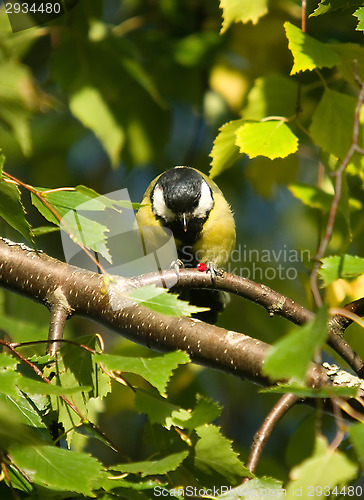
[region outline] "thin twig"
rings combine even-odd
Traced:
[[[302,73],[299,73],[297,79],[298,83],[297,90],[296,103],[295,116],[297,119],[302,110],[301,104],[302,86]],[[306,30],[306,0],[302,0],[301,7],[301,29],[304,34]]]
[[[95,354],[96,352],[95,350],[87,346],[71,340],[66,339],[48,340],[38,340],[23,342],[13,342],[9,343],[13,348],[16,348],[29,346],[38,344],[42,344],[50,342],[54,342],[67,343],[73,345],[79,346],[79,347],[92,353]],[[4,342],[0,340],[0,344]],[[6,342],[6,347],[8,344],[8,342],[7,344]]]
[[[345,170],[355,152],[360,153],[361,149],[358,144],[360,121],[360,113],[364,100],[364,84],[359,77],[357,73],[357,61],[354,61],[354,77],[360,88],[355,109],[353,129],[352,138],[352,142],[348,151],[345,157],[334,174],[335,176],[335,190],[333,199],[331,204],[325,232],[322,238],[315,257],[315,262],[310,277],[310,283],[311,289],[315,302],[318,307],[322,307],[322,299],[319,290],[317,280],[318,271],[320,266],[320,262],[325,253],[332,236],[335,221],[338,207],[341,198],[342,182],[342,177]]]
[[[297,402],[299,398],[295,394],[289,393],[282,396],[269,413],[265,419],[262,425],[254,436],[250,455],[246,466],[251,473],[254,474],[256,470],[259,460],[267,442],[277,424],[292,406]],[[251,478],[244,478],[243,484],[250,479]]]
[[[307,4],[306,0],[302,0],[301,9],[301,26],[302,32],[305,32],[306,30],[306,8]]]
[[[36,196],[41,202],[53,215],[57,219],[59,223],[67,233],[73,242],[77,244],[91,260],[95,264],[102,274],[106,276],[108,274],[98,261],[96,260],[94,256],[78,239],[73,233],[71,229],[67,225],[64,220],[47,200],[44,196],[44,193],[49,193],[55,190],[49,190],[44,192],[38,190],[32,186],[23,182],[10,174],[4,171],[3,172],[4,180],[23,187]],[[64,191],[67,188],[63,188]]]
[[[336,398],[332,398],[333,408],[333,412],[337,428],[336,434],[333,440],[330,444],[329,448],[333,453],[337,449],[343,440],[345,436],[346,424],[343,417],[341,413],[341,408],[339,402]]]
[[[124,457],[128,461],[130,461],[129,457],[117,446],[113,442],[110,438],[108,438],[102,430],[95,424],[89,421],[80,411],[75,404],[63,395],[60,395],[60,398],[77,414],[81,421],[90,425],[96,433],[104,439],[110,446]],[[16,357],[26,364],[45,382],[50,385],[52,385],[51,381],[47,377],[43,375],[42,371],[33,363],[31,362],[19,353],[16,350],[11,343],[4,341],[0,339],[0,343],[10,350]]]
[[[356,323],[363,328],[364,328],[364,320],[356,314],[353,312],[344,308],[330,308],[329,313],[333,315],[340,315],[345,317]]]
[[[352,348],[345,340],[345,339],[335,332],[330,330],[329,336],[327,341],[328,345],[336,351],[356,373],[359,377],[363,377],[364,364],[361,358]]]

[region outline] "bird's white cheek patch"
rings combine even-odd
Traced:
[[[192,216],[195,217],[204,219],[209,212],[210,212],[213,207],[214,203],[211,191],[207,183],[203,180],[201,184],[201,194],[200,199],[198,205],[194,211],[193,210]]]
[[[167,221],[171,221],[175,219],[175,215],[167,206],[164,200],[164,195],[163,190],[160,186],[156,186],[153,191],[153,205],[152,203],[153,212],[158,216]]]

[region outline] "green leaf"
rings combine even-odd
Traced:
[[[172,426],[191,431],[197,427],[211,422],[219,416],[221,412],[221,408],[212,400],[199,395],[197,397],[197,403],[192,411],[188,411],[173,404],[164,398],[155,394],[137,388],[135,396],[135,403],[138,412],[147,414],[151,424],[159,424],[168,429]]]
[[[364,78],[364,47],[358,44],[350,43],[339,43],[337,44],[332,44],[331,46],[333,50],[337,53],[340,58],[340,61],[338,65],[338,70],[347,81],[351,83],[356,85],[355,76],[355,70],[354,61],[356,61],[356,68],[357,74],[362,81]]]
[[[209,398],[202,396],[198,394],[196,404],[193,410],[189,412],[190,416],[189,420],[185,422],[185,429],[191,430],[203,425],[208,424],[220,416],[222,408],[216,402]]]
[[[327,192],[315,186],[307,184],[301,183],[293,183],[288,186],[288,188],[295,197],[303,202],[307,206],[313,208],[317,208],[321,210],[325,213],[329,212],[332,202],[334,195]],[[357,200],[352,198],[349,201],[349,207],[353,210],[360,210],[362,207],[361,203]]]
[[[189,357],[186,353],[179,351],[169,353],[149,358],[131,357],[103,354],[98,354],[94,356],[95,362],[103,364],[108,370],[133,373],[141,376],[152,385],[157,388],[160,393],[164,394],[169,380],[173,372],[178,366],[189,362]]]
[[[331,10],[331,6],[329,1],[327,0],[321,0],[318,6],[309,16],[310,17],[314,17],[325,14]]]
[[[248,94],[247,103],[242,112],[245,120],[255,120],[259,121],[268,116],[292,116],[295,114],[297,102],[297,84],[291,78],[279,74],[273,73],[255,80],[254,85]]]
[[[330,209],[333,197],[333,194],[330,194],[323,190],[315,186],[307,184],[301,183],[293,183],[288,186],[288,188],[295,197],[303,202],[307,206],[313,208],[317,208],[327,213]]]
[[[214,178],[232,165],[242,156],[239,152],[239,150],[235,143],[236,141],[236,131],[246,122],[241,119],[225,123],[219,130],[219,133],[214,141],[214,144],[210,156],[212,159],[211,164],[210,177]]]
[[[19,62],[17,54],[12,56],[3,52],[4,56],[0,59],[0,72],[2,76],[0,83],[0,94],[1,98],[0,115],[0,124],[5,124],[10,129],[11,133],[19,144],[24,155],[28,157],[32,151],[32,139],[30,131],[30,120],[33,112],[37,110],[41,107],[44,111],[49,108],[49,104],[44,93],[40,92],[32,75],[29,67]],[[2,39],[1,44],[4,50],[5,45]]]
[[[358,392],[358,387],[347,387],[331,386],[319,388],[315,388],[307,387],[294,381],[287,384],[278,384],[272,387],[260,389],[259,393],[260,392],[267,393],[278,393],[283,394],[292,393],[296,395],[301,398],[331,398],[336,397],[355,398]]]
[[[360,7],[360,8],[356,10],[353,14],[354,16],[358,18],[359,21],[356,27],[356,30],[360,30],[363,31],[364,29],[364,7]]]
[[[268,13],[268,0],[254,0],[254,2],[247,0],[220,0],[220,6],[223,10],[223,23],[221,33],[225,32],[233,22],[239,22],[246,23],[250,21],[254,24],[258,23],[258,19]]]
[[[21,377],[17,383],[17,385],[20,389],[26,393],[33,394],[51,395],[55,395],[59,396],[62,395],[73,394],[84,391],[88,392],[93,388],[89,387],[82,386],[68,387],[62,387],[35,380],[25,377]]]
[[[331,283],[339,279],[348,279],[355,278],[364,274],[364,259],[357,256],[353,256],[346,254],[341,256],[330,256],[321,260],[322,264],[319,270],[319,274],[323,281],[323,286],[326,287]]]
[[[49,377],[50,373],[55,373],[54,381],[59,386],[63,388],[75,387],[79,385],[87,388],[72,395],[72,401],[78,409],[82,417],[73,412],[64,400],[52,395],[50,397],[51,405],[52,409],[58,413],[58,421],[67,433],[67,442],[70,447],[74,434],[74,429],[84,419],[88,419],[89,409],[89,403],[91,398],[104,397],[110,390],[110,378],[105,374],[94,360],[92,353],[75,345],[65,343],[57,354],[55,361],[46,366],[44,370],[44,375]],[[98,344],[97,336],[91,336],[81,337],[76,340],[93,349],[97,348]]]
[[[224,477],[228,483],[233,484],[239,479],[243,477],[252,477],[252,475],[239,459],[237,453],[232,448],[232,442],[221,434],[219,428],[210,424],[196,428],[196,432],[199,438],[195,446],[195,456],[194,463],[196,468],[209,476],[213,476],[217,473]]]
[[[308,323],[301,327],[295,329],[277,341],[269,351],[263,365],[263,372],[274,380],[294,378],[300,381],[304,381],[308,367],[314,355],[324,342],[327,336],[327,312],[325,308],[321,308],[313,321]]]
[[[318,6],[313,13],[311,13],[309,17],[313,17],[325,14],[329,12],[334,12],[340,10],[345,10],[354,9],[362,4],[362,0],[321,0]]]
[[[18,396],[17,383],[20,378],[20,374],[12,370],[0,370],[0,394],[2,394],[14,397]]]
[[[167,108],[168,106],[166,102],[162,96],[159,91],[153,80],[152,74],[148,71],[146,71],[137,59],[133,53],[129,56],[125,55],[120,59],[121,64],[124,69],[132,78],[136,82],[150,95],[157,104],[163,108]]]
[[[364,426],[362,422],[350,426],[348,430],[349,432],[349,437],[360,463],[362,467],[364,463]]]
[[[40,227],[33,228],[32,231],[34,236],[37,237],[41,236],[45,234],[49,234],[50,233],[59,231],[60,228],[59,227],[51,226],[38,226]]]
[[[31,427],[41,432],[42,439],[45,439],[45,433],[47,427],[44,421],[44,415],[47,413],[49,402],[47,397],[39,396],[34,396],[30,397],[21,393],[18,391],[17,397],[0,395],[0,400],[1,408],[6,408],[6,413],[4,412],[8,419],[11,418],[11,421],[20,423]],[[0,425],[0,428],[4,428],[4,425]]]
[[[60,351],[62,358],[62,362],[66,368],[71,372],[79,385],[84,386],[84,392],[90,392],[89,396],[95,398],[99,397],[103,398],[111,391],[110,378],[104,372],[96,361],[93,353],[81,346],[97,351],[99,350],[99,338],[95,335],[89,335],[76,338],[75,341],[79,346],[72,344],[64,343]]]
[[[123,488],[127,489],[128,493],[132,490],[138,490],[136,491],[147,490],[151,490],[157,487],[161,490],[163,489],[160,479],[156,480],[149,479],[142,481],[137,475],[137,478],[128,476],[124,479],[125,473],[118,478],[109,474],[108,475],[99,487],[101,487],[106,491],[110,491],[117,488]],[[134,495],[130,497],[134,500]],[[138,498],[144,498],[139,496]],[[105,500],[107,498],[104,496]]]
[[[44,445],[32,446],[28,446],[14,445],[9,450],[9,454],[16,466],[26,473],[31,480],[36,484],[58,491],[71,491],[92,496],[92,486],[96,478],[102,475],[103,469],[100,463],[94,458],[87,454],[63,449],[53,446]]]
[[[0,313],[0,321],[2,330],[6,331],[9,336],[13,342],[22,342],[42,340],[46,340],[48,336],[49,325],[44,324],[39,324],[35,321],[27,321],[21,320],[18,316],[17,318],[8,316]]]
[[[352,141],[353,129],[356,101],[354,97],[325,88],[324,93],[314,113],[309,130],[315,143],[320,147],[339,158],[343,159],[349,150]]]
[[[4,352],[3,352],[1,353],[0,354],[0,368],[15,367],[15,365],[19,364],[20,360],[16,358],[11,356],[8,354]]]
[[[168,290],[158,287],[155,285],[147,285],[134,290],[128,294],[128,298],[149,309],[160,314],[179,317],[182,316],[190,316],[194,313],[211,310],[207,307],[200,307],[192,305],[185,301],[178,298],[178,295],[169,293]]]
[[[27,443],[32,444],[39,443],[39,439],[48,439],[50,442],[50,437],[45,426],[40,419],[36,421],[32,420],[25,420],[23,415],[20,409],[25,398],[20,395],[19,397],[13,399],[9,396],[0,395],[0,445],[3,449],[7,449],[11,443],[17,443],[23,444]],[[32,402],[27,404],[30,406]]]
[[[31,227],[26,218],[26,212],[21,200],[21,194],[17,186],[2,179],[0,182],[0,216],[11,226],[21,234],[32,245],[34,245],[34,241]]]
[[[288,39],[288,45],[294,58],[294,64],[291,71],[291,75],[298,73],[301,71],[312,70],[316,68],[328,67],[332,67],[340,62],[338,55],[327,45],[317,40],[303,32],[299,28],[288,22],[285,22],[284,26],[286,31],[286,35]]]
[[[186,410],[170,403],[166,399],[161,397],[158,393],[153,393],[140,389],[136,389],[135,394],[135,402],[136,408],[139,413],[145,413],[152,424],[159,424],[169,430],[173,426],[183,429],[188,427],[188,423],[191,418],[191,414]]]
[[[111,110],[105,101],[102,95],[97,88],[90,86],[84,86],[71,95],[70,104],[70,110],[85,126],[91,129],[100,140],[110,158],[112,165],[116,166],[119,160],[121,151],[125,140],[125,135],[123,130],[115,119]]]
[[[33,193],[31,193],[31,199],[32,203],[37,209],[44,218],[45,218],[50,222],[58,226],[60,225],[60,221],[58,219],[48,207]],[[61,213],[59,216],[62,217]]]
[[[68,188],[56,190],[51,190],[43,188],[37,188],[43,198],[49,204],[57,214],[58,219],[54,214],[39,198],[32,193],[32,202],[43,216],[51,222],[59,226],[60,222],[58,218],[62,219],[63,229],[68,232],[74,242],[79,243],[92,250],[99,253],[111,264],[112,258],[108,249],[106,236],[109,231],[110,217],[109,209],[117,212],[118,216],[122,209],[134,210],[134,204],[127,200],[116,200],[99,194],[95,191],[79,184],[76,188]]]
[[[177,62],[182,65],[191,67],[195,66],[202,65],[212,56],[213,52],[221,42],[221,38],[217,32],[208,30],[200,32],[196,32],[179,39],[174,46],[174,56]]]
[[[119,475],[124,473],[141,474],[141,477],[145,477],[151,475],[162,475],[172,471],[176,470],[187,457],[189,453],[188,451],[182,451],[180,452],[171,454],[158,460],[143,461],[139,462],[124,464],[113,465],[110,472],[114,472]]]
[[[327,487],[331,488],[342,483],[345,484],[356,476],[357,470],[357,466],[353,463],[341,452],[329,448],[325,437],[319,436],[316,441],[315,450],[313,456],[304,461],[299,465],[291,470],[290,474],[291,480],[286,486],[287,494],[286,498],[298,498],[295,494],[302,488],[305,497],[312,487],[315,492],[315,488],[321,486],[322,488]]]
[[[126,200],[116,200],[100,194],[88,187],[83,185],[79,185],[74,188],[57,189],[53,190],[45,189],[39,189],[42,193],[46,200],[53,206],[58,208],[63,216],[67,212],[78,208],[85,212],[91,212],[96,211],[103,212],[107,208],[111,208],[120,211],[119,208],[125,208],[132,209],[134,208],[133,204]]]
[[[274,186],[281,184],[287,184],[294,181],[296,179],[299,163],[297,155],[291,155],[286,158],[278,158],[273,161],[266,157],[258,157],[249,162],[245,170],[246,176],[251,182],[256,192],[262,196],[267,198],[271,197],[274,192]],[[265,182],[261,182],[263,178]]]
[[[305,417],[299,422],[297,422],[298,425],[290,436],[285,452],[285,462],[290,469],[309,457],[313,454],[316,437],[317,426],[316,428],[317,416],[313,411]]]
[[[49,192],[42,194],[45,200],[54,210],[63,223],[63,229],[68,232],[73,241],[80,244],[101,254],[110,263],[112,259],[106,244],[106,235],[109,231],[106,225],[92,219],[92,211],[104,212],[105,208],[105,204],[102,200],[106,198],[100,196],[100,200],[90,196],[86,196],[77,189],[70,188],[70,190]],[[44,217],[49,221],[58,226],[60,225],[60,221],[48,207],[36,196],[32,193],[31,198],[33,204]],[[91,211],[90,217],[85,215],[86,211]]]
[[[285,122],[281,121],[267,121],[256,123],[246,123],[237,130],[236,135],[236,143],[240,149],[240,153],[246,153],[251,159],[260,156],[266,156],[272,160],[276,158],[283,158],[297,151],[298,145],[298,138],[292,132]]]

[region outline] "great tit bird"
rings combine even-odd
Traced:
[[[156,226],[168,228],[173,234],[176,245],[178,257],[184,267],[195,267],[199,263],[204,263],[211,272],[225,266],[235,245],[236,236],[234,218],[230,207],[217,185],[204,174],[193,168],[184,166],[177,166],[166,171],[151,182],[142,199],[141,206],[136,215],[137,222],[141,230],[145,226]],[[194,289],[180,295],[182,299],[187,299],[192,304],[205,307],[210,307],[210,311],[198,313],[196,317],[214,324],[228,300],[226,293],[216,290]]]

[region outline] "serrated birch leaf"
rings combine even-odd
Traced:
[[[236,131],[236,143],[240,149],[240,153],[246,153],[251,159],[260,156],[266,156],[272,160],[276,158],[283,158],[297,151],[298,145],[298,138],[292,132],[285,122],[281,121],[265,121],[267,122],[250,123],[246,123]]]
[[[302,71],[311,70],[324,67],[332,67],[340,62],[339,56],[327,45],[317,40],[303,32],[301,29],[290,23],[286,22],[284,26],[288,40],[288,46],[292,53],[294,59],[294,63],[291,71],[291,75]]]
[[[250,21],[254,24],[258,23],[259,18],[268,13],[268,0],[220,0],[220,7],[223,11],[223,23],[221,33],[224,33],[232,23],[237,22],[246,23]]]

